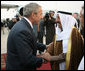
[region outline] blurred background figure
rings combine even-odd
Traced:
[[[10,20],[11,19],[7,18],[6,19],[5,27],[9,27],[8,26]]]
[[[78,30],[80,28],[80,24],[79,15],[78,13],[73,13],[73,17],[77,20],[78,24]],[[75,26],[76,28],[76,25]]]
[[[2,22],[1,20],[1,29],[3,33],[4,34],[5,34],[4,30],[5,24],[5,20]]]
[[[38,39],[38,42],[43,43],[43,37],[45,36],[44,31],[44,19],[42,18],[39,23],[39,24],[38,28],[39,26],[38,31],[38,37],[37,35]]]
[[[46,13],[45,17],[44,18],[44,27],[46,27],[45,31],[46,29],[46,43],[47,45],[52,42],[54,37],[55,31],[55,19],[53,18],[54,14],[54,11],[49,11],[49,13]]]
[[[19,22],[19,20],[18,16],[14,16],[10,22],[9,20],[8,27],[10,31],[11,29],[15,24],[18,20]]]
[[[81,22],[80,27],[80,31],[83,36],[84,39],[84,6],[83,6],[81,11],[80,12],[80,24]]]

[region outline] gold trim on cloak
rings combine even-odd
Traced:
[[[72,39],[71,41],[72,37],[71,38],[72,34],[72,30],[71,29],[71,34],[69,38],[67,51],[66,56],[66,65],[65,70],[68,70],[69,69],[70,61],[71,53],[71,49]],[[72,29],[75,28],[74,26]]]
[[[66,67],[65,67],[65,70],[77,70],[78,69],[78,66],[80,62],[84,52],[84,43],[83,43],[83,39],[80,33],[77,28],[74,27],[72,27],[72,30],[69,38],[69,41],[68,41],[68,48],[67,48],[67,53],[66,53]],[[74,46],[76,42],[76,47]],[[78,52],[76,56],[76,52]],[[74,37],[75,34],[75,37]],[[74,38],[73,38],[74,37]],[[74,39],[75,38],[75,39]],[[76,49],[76,50],[75,49]],[[75,51],[74,51],[75,50]]]
[[[66,57],[66,70],[70,69],[69,68],[70,61],[71,49],[71,35],[70,38],[68,42],[68,47]]]

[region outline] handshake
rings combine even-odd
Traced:
[[[49,62],[53,61],[60,62],[58,63],[65,61],[66,57],[66,54],[64,53],[62,53],[56,56],[51,56],[50,53],[46,52],[46,50],[41,54],[36,57],[40,57],[43,58],[45,62],[51,61]],[[51,43],[48,45],[47,44],[47,49],[51,47],[53,44],[53,42]]]
[[[38,57],[41,57],[47,61],[45,62],[50,61],[50,62],[53,61],[57,61],[59,63],[65,61],[66,55],[65,53],[62,53],[57,56],[52,56],[47,52],[45,53],[40,54],[42,55],[38,55]]]

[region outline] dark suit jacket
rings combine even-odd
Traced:
[[[46,47],[46,46],[40,43],[37,43],[36,39],[34,35],[33,30],[27,21],[23,18],[21,20],[14,25],[9,34],[7,42],[7,51],[6,66],[6,70],[35,70],[36,68],[41,66],[42,62],[42,58],[40,58],[36,57],[36,53],[38,49],[39,50],[44,51],[44,50]]]

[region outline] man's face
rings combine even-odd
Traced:
[[[82,28],[84,28],[84,16],[82,14],[82,9],[80,12],[80,20]]]
[[[56,23],[57,23],[59,28],[61,29],[62,27],[59,15],[59,13],[56,18]]]
[[[77,14],[73,14],[73,16],[76,20],[78,17],[78,15]]]
[[[34,19],[34,23],[37,24],[38,24],[40,20],[42,17],[42,9],[40,8],[37,14],[34,14],[34,18],[32,19]]]

